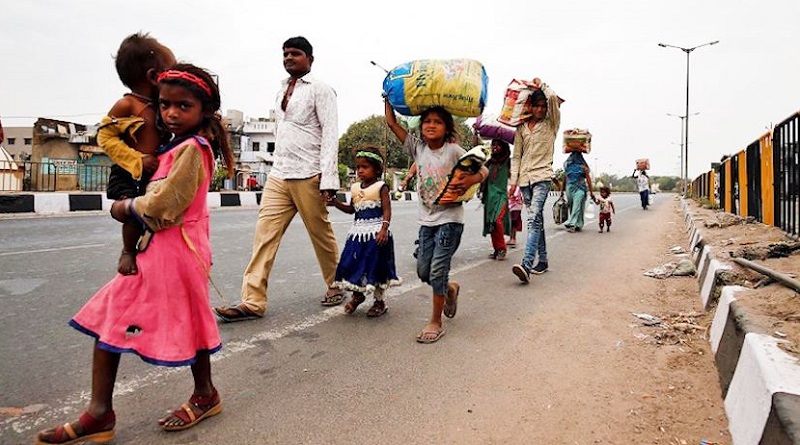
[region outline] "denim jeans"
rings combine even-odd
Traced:
[[[528,232],[524,255],[521,266],[529,273],[533,267],[537,252],[539,262],[547,263],[547,256],[543,217],[544,204],[547,199],[551,183],[549,180],[539,182],[526,186],[520,187],[528,214],[527,225]]]
[[[447,295],[449,282],[449,272],[451,268],[451,260],[459,245],[463,231],[464,225],[459,223],[448,223],[435,226],[421,226],[419,232],[419,251],[417,261],[417,274],[422,281],[431,285],[433,289],[433,293],[437,295]]]

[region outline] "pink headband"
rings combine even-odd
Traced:
[[[201,89],[207,93],[210,98],[212,96],[212,92],[210,88],[206,82],[197,76],[191,73],[183,71],[173,70],[168,70],[163,72],[159,75],[157,79],[159,83],[166,79],[180,79],[185,80],[194,84],[201,88]]]

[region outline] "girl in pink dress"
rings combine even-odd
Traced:
[[[114,440],[115,417],[112,402],[114,385],[121,353],[130,352],[155,365],[168,366],[191,366],[194,382],[194,391],[188,402],[159,422],[166,431],[184,430],[222,411],[221,400],[211,380],[210,355],[222,347],[215,319],[209,304],[208,279],[211,263],[209,235],[209,215],[206,202],[207,192],[215,171],[215,157],[223,156],[229,175],[233,168],[232,155],[225,130],[216,114],[220,106],[219,90],[211,77],[206,71],[191,65],[179,64],[159,75],[159,107],[161,124],[174,134],[173,141],[159,149],[159,166],[148,185],[145,195],[114,202],[111,209],[112,217],[121,222],[133,215],[147,231],[140,241],[137,258],[139,273],[135,275],[117,275],[91,298],[70,322],[71,326],[95,338],[92,371],[92,393],[89,405],[78,421],[39,433],[36,444],[72,444],[87,441],[102,443]]]

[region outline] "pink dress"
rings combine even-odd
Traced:
[[[214,172],[214,161],[211,149],[206,140],[196,136],[182,139],[165,147],[159,157],[159,166],[147,188],[147,193],[132,202],[132,211],[154,235],[146,249],[137,256],[138,274],[126,276],[118,274],[95,294],[70,321],[71,326],[97,339],[100,348],[113,352],[133,352],[149,363],[166,366],[181,366],[193,364],[199,351],[217,352],[221,347],[221,340],[209,300],[208,271],[211,265],[211,252],[209,238],[209,214],[206,201],[209,184]]]

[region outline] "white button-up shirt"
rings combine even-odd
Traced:
[[[282,179],[306,179],[321,173],[320,190],[338,190],[340,185],[338,175],[338,116],[336,94],[331,87],[307,73],[296,82],[293,93],[287,104],[285,112],[280,106],[289,85],[289,78],[283,80],[275,101],[276,119],[276,142],[273,166],[269,174]]]

